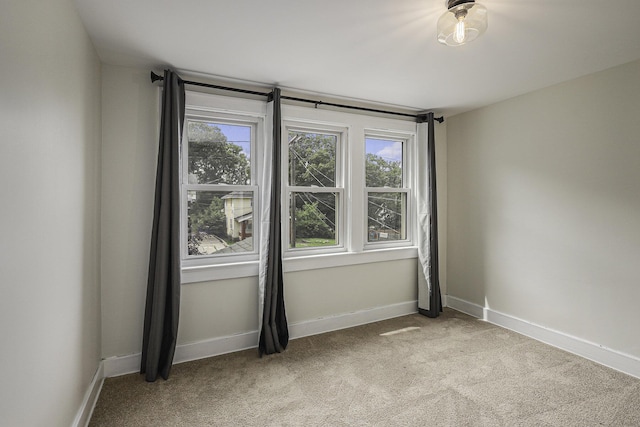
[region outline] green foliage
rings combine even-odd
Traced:
[[[296,238],[334,238],[334,232],[327,224],[327,218],[324,213],[322,213],[318,207],[318,202],[303,204],[301,208],[296,208]]]
[[[331,239],[325,238],[300,238],[296,240],[295,248],[308,248],[315,247],[332,246],[336,246],[336,240],[332,238]]]
[[[189,151],[188,168],[190,183],[215,184],[221,183],[243,185],[249,184],[250,172],[250,163],[240,146],[228,142],[226,137],[218,127],[205,123],[190,121],[188,130],[189,140]]]
[[[197,192],[198,200],[190,204],[190,216],[192,231],[194,233],[198,233],[212,234],[224,238],[226,235],[226,217],[224,211],[224,202],[219,196],[219,194],[213,194],[209,192]]]
[[[371,153],[366,154],[366,187],[385,187],[398,188],[402,187],[402,171],[400,162],[392,161],[388,161],[381,157]]]
[[[399,193],[370,193],[368,200],[368,222],[374,229],[385,230],[393,230],[400,231],[403,219],[402,210],[402,199]],[[367,187],[379,187],[402,188],[402,170],[400,162],[388,161],[381,157],[371,153],[366,154],[366,183]]]
[[[207,183],[214,184],[220,183],[244,185],[250,182],[250,162],[240,146],[228,142],[226,137],[218,127],[201,122],[190,121],[188,131],[189,156],[188,161],[189,182],[203,184]],[[220,198],[224,193],[214,193],[206,191],[195,192],[196,199],[189,202],[189,230],[188,249],[190,254],[195,255],[200,254],[199,246],[204,235],[211,234],[226,239],[226,217],[224,211],[224,201]]]
[[[188,247],[188,255],[204,255],[200,250],[200,245],[202,241],[202,236],[198,233],[192,233],[192,224],[191,219],[192,218],[188,217],[188,239],[187,243]]]
[[[289,137],[290,141],[289,146],[289,175],[291,185],[303,186],[335,187],[336,150],[337,140],[336,136],[308,133],[300,133],[290,132]]]
[[[289,183],[295,186],[336,187],[336,159],[337,137],[332,135],[297,132],[289,132]],[[294,197],[295,209],[295,224],[296,238],[335,238],[335,201],[320,202],[321,199],[334,196],[307,193],[306,197]]]

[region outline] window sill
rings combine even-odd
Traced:
[[[259,272],[259,261],[251,261],[217,264],[212,264],[200,266],[196,266],[182,267],[182,278],[181,283],[183,284],[203,282],[237,278],[258,276]]]
[[[390,248],[370,250],[362,252],[346,252],[292,257],[288,257],[283,260],[283,269],[284,273],[325,268],[329,268],[415,258],[417,257],[417,247],[403,247],[401,248]],[[259,261],[254,261],[200,266],[182,267],[182,284],[194,283],[219,280],[259,276]]]
[[[389,248],[372,250],[368,250],[361,252],[349,252],[333,253],[305,256],[291,257],[285,258],[283,268],[285,272],[290,272],[355,265],[397,260],[417,257],[417,247],[403,247],[401,248]]]

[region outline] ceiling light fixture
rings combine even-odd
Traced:
[[[449,46],[459,46],[471,42],[486,31],[487,27],[487,9],[482,5],[474,2],[476,0],[447,0],[447,5],[448,11],[439,18],[437,25],[438,37],[438,41]]]

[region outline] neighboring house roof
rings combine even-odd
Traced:
[[[240,223],[243,222],[247,221],[252,219],[252,212],[248,212],[250,213],[241,214],[235,217],[234,216],[234,220]]]
[[[252,236],[247,238],[227,247],[216,252],[216,254],[233,253],[245,253],[253,251],[253,240]]]

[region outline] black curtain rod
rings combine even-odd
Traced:
[[[271,96],[271,92],[264,92],[254,91],[217,85],[209,84],[198,82],[193,81],[183,80],[183,83],[195,86],[205,87],[210,88],[223,90],[255,95],[268,97]],[[151,70],[151,82],[153,83],[156,81],[163,81],[164,77],[156,74]]]
[[[284,95],[280,97],[282,99],[313,104],[317,107],[319,105],[323,105],[354,110],[379,113],[414,118],[420,123],[427,121],[427,114],[416,114],[418,115],[369,108],[346,105],[295,97],[285,96]],[[191,81],[183,80],[184,84],[203,87],[248,94],[260,96],[264,96],[271,100],[272,92],[262,92],[242,89]],[[152,83],[156,81],[161,81],[165,78],[151,71],[150,75]],[[444,122],[444,117],[433,118],[440,123]]]

